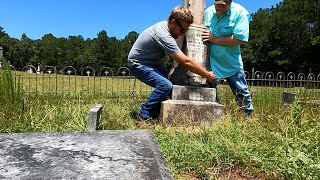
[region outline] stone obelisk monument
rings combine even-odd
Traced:
[[[194,16],[194,23],[190,25],[189,31],[185,35],[180,37],[177,41],[180,48],[187,56],[192,58],[205,68],[209,68],[209,47],[207,43],[203,43],[201,36],[202,32],[206,28],[204,25],[204,18],[205,0],[183,0],[183,6],[186,8],[191,10]],[[205,86],[206,79],[185,69],[181,66],[174,62],[174,65],[170,79],[172,83],[177,85],[200,86]]]
[[[212,122],[212,120],[221,118],[225,112],[225,107],[216,102],[216,89],[207,87],[206,84],[206,79],[185,69],[175,62],[173,67],[171,70],[170,79],[173,84],[172,99],[162,102],[160,114],[160,119],[163,123],[186,124],[190,122],[198,124]],[[194,16],[194,23],[190,25],[189,30],[185,35],[180,37],[177,41],[180,48],[187,56],[192,58],[202,66],[208,69],[209,67],[209,45],[203,42],[201,36],[204,29],[207,29],[204,25],[204,20],[205,0],[183,0],[183,6],[191,10]]]

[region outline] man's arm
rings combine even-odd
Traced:
[[[204,32],[203,30],[202,37],[203,41],[208,42],[210,42],[216,44],[228,46],[232,46],[241,44],[245,44],[247,42],[236,39],[233,35],[232,35],[225,37],[217,37],[210,33],[209,31],[205,30]]]
[[[215,74],[211,71],[207,71],[205,68],[200,65],[194,60],[188,57],[183,53],[181,52],[178,53],[169,55],[170,58],[173,59],[182,66],[188,70],[201,76],[206,78],[210,83],[213,83],[215,78],[216,78]]]

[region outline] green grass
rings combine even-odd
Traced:
[[[235,116],[228,116],[223,121],[216,123],[209,128],[191,132],[182,128],[170,129],[163,129],[159,128],[154,131],[161,146],[161,148],[166,157],[170,167],[177,173],[177,177],[184,172],[202,172],[197,174],[203,178],[208,176],[208,169],[211,167],[216,167],[219,174],[219,168],[224,167],[232,168],[238,166],[245,167],[249,173],[263,173],[267,177],[271,179],[319,179],[320,160],[319,155],[319,123],[317,117],[312,117],[305,114],[300,114],[302,119],[298,125],[294,118],[294,107],[290,107],[275,116],[266,118],[261,117],[257,120],[253,122],[248,122]],[[305,113],[317,113],[319,116],[320,111],[315,109]],[[289,112],[290,116],[284,115]]]
[[[97,104],[103,105],[100,128],[101,130],[136,129],[149,129],[154,133],[168,164],[176,179],[213,179],[221,177],[226,170],[232,172],[232,170],[237,169],[248,175],[259,175],[265,179],[319,179],[320,165],[320,138],[319,134],[320,126],[320,107],[305,106],[296,102],[289,106],[281,106],[281,90],[263,88],[267,91],[253,89],[253,103],[255,107],[254,117],[249,121],[244,119],[238,109],[228,88],[222,85],[219,89],[224,89],[220,94],[222,102],[227,108],[227,113],[224,118],[208,127],[187,126],[173,126],[157,123],[153,125],[145,124],[136,125],[134,112],[138,110],[140,103],[144,102],[148,94],[144,94],[138,98],[122,93],[101,93],[47,94],[40,94],[32,93],[24,94],[22,99],[17,100],[16,109],[0,109],[0,132],[4,133],[23,132],[50,132],[73,131],[85,131],[87,127],[88,111]],[[5,86],[14,91],[14,97],[21,97],[12,85]],[[2,71],[1,79],[11,77],[4,76]]]
[[[106,130],[127,129],[137,129],[146,128],[151,130],[155,135],[168,164],[177,179],[189,179],[184,176],[188,174],[196,178],[213,178],[214,173],[218,178],[223,168],[232,169],[241,166],[247,173],[262,174],[271,179],[318,179],[320,167],[319,149],[320,145],[319,130],[320,125],[318,119],[320,112],[319,108],[307,108],[298,104],[273,110],[266,114],[255,114],[253,121],[247,121],[241,117],[234,104],[230,105],[228,113],[223,120],[217,122],[207,128],[195,127],[183,127],[158,124],[151,126],[147,124],[137,127],[133,113],[139,108],[139,104],[145,100],[109,95],[102,97],[95,95],[80,95],[68,96],[63,95],[57,96],[30,96],[28,105],[24,112],[18,116],[6,119],[0,116],[0,120],[10,122],[7,127],[1,127],[1,132],[46,132],[69,131],[86,131],[87,125],[88,111],[96,104],[103,104],[103,110],[100,129]]]

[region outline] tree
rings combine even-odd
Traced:
[[[4,28],[0,26],[0,45],[3,49],[4,55],[5,58],[9,50],[9,45],[8,43],[10,39],[9,35],[3,30]],[[10,61],[9,59],[6,60]]]
[[[320,71],[320,66],[318,61],[320,52],[315,49],[319,49],[319,19],[320,15],[319,10],[319,1],[303,0],[284,0],[283,2],[278,4],[270,9],[261,9],[252,16],[254,20],[251,24],[251,38],[250,45],[253,49],[253,53],[257,63],[262,70],[271,69],[278,71],[284,71],[309,72],[309,67],[313,67],[316,72]]]
[[[22,67],[24,65],[19,56],[20,56],[19,49],[19,40],[14,38],[7,38],[9,39],[5,39],[4,43],[5,43],[4,49],[5,55],[4,55],[9,63],[14,66],[18,69]]]
[[[81,36],[69,36],[69,38],[67,40],[65,47],[66,51],[65,60],[65,65],[72,66],[77,69],[80,69],[83,65],[85,61],[86,58],[83,58],[83,56],[86,46],[86,44],[83,37]]]
[[[9,37],[7,33],[3,30],[4,28],[0,26],[0,40],[3,38],[5,37]],[[1,42],[2,41],[0,41],[0,42]],[[1,45],[1,44],[0,43],[0,45]]]
[[[107,33],[105,30],[98,32],[97,38],[93,39],[91,45],[91,52],[92,58],[88,60],[89,62],[88,66],[92,66],[96,68],[98,67],[107,66],[112,64],[112,62],[110,62],[110,56],[108,50],[109,46],[109,36],[108,38]]]
[[[28,38],[26,34],[24,32],[21,37],[21,38],[20,42],[18,46],[19,50],[19,61],[21,61],[24,66],[29,64],[32,65],[36,66],[40,62],[38,58],[35,57],[37,57],[36,52],[37,52],[36,50],[32,39]]]

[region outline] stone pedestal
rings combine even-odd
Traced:
[[[216,120],[222,118],[225,113],[225,107],[222,105],[216,102],[193,101],[187,100],[168,100],[163,102],[162,102],[161,106],[160,121],[165,124],[178,125],[209,125]]]
[[[221,118],[225,113],[225,107],[222,105],[216,102],[216,89],[214,88],[197,87],[191,86],[184,86],[174,85],[172,93],[172,100],[167,100],[162,102],[161,106],[160,117],[160,121],[165,124],[180,125],[178,124],[189,125],[209,125],[214,121]]]

